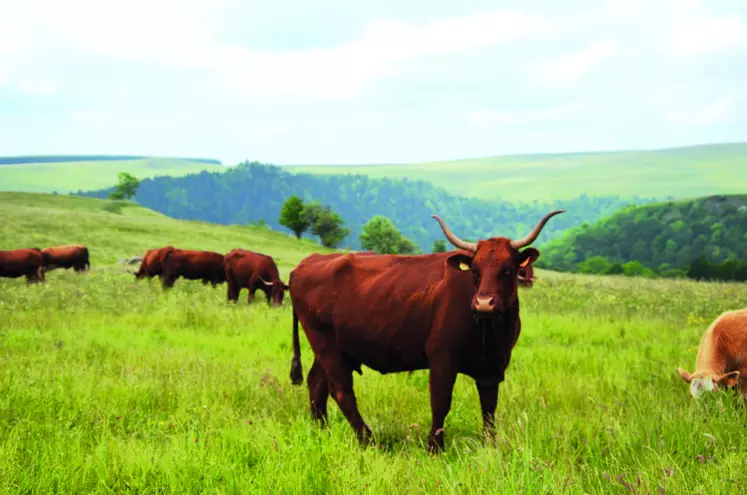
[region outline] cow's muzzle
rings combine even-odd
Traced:
[[[490,296],[484,297],[476,296],[473,303],[473,310],[479,314],[489,314],[494,312],[496,308],[496,296]]]

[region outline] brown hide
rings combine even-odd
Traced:
[[[246,288],[248,292],[248,303],[252,300],[257,289],[265,293],[268,304],[282,305],[284,294],[288,287],[281,281],[278,269],[272,257],[263,254],[241,249],[234,249],[224,256],[225,274],[228,287],[227,295],[229,302],[236,302],[242,288]]]
[[[696,396],[703,392],[707,385],[713,384],[714,389],[727,388],[738,386],[747,407],[747,308],[724,312],[711,323],[702,336],[697,355],[695,371],[691,373],[679,368],[678,373],[683,380],[691,385],[691,395]]]
[[[291,379],[295,385],[303,382],[297,323],[302,325],[315,357],[307,378],[312,414],[315,419],[326,421],[328,396],[332,395],[362,442],[372,433],[357,410],[352,373],[364,365],[383,374],[424,369],[430,369],[432,421],[428,444],[431,451],[443,450],[443,423],[450,409],[453,386],[459,372],[474,379],[480,397],[485,431],[492,431],[498,392],[521,329],[518,292],[518,269],[527,259],[535,262],[540,253],[534,248],[521,249],[536,239],[544,223],[559,211],[546,215],[526,238],[516,241],[500,237],[467,244],[449,233],[446,238],[463,250],[412,256],[357,254],[309,255],[291,273],[289,282],[293,313],[293,359],[291,365]]]
[[[173,246],[166,246],[161,248],[147,250],[135,275],[136,280],[147,277],[147,278],[151,278],[162,275],[162,268],[163,260],[167,253],[175,249]]]
[[[28,284],[45,281],[44,272],[44,258],[40,249],[36,248],[28,248],[14,250],[0,251],[0,277],[13,278],[25,276]]]
[[[66,245],[62,246],[49,247],[42,250],[44,261],[45,271],[50,271],[57,268],[63,268],[67,269],[72,268],[77,272],[85,271],[90,268],[89,253],[88,248],[83,245]]]
[[[165,289],[171,288],[176,280],[180,277],[189,280],[202,280],[204,284],[211,283],[213,287],[220,283],[225,282],[224,255],[210,251],[167,249],[161,253],[162,265],[162,284]]]

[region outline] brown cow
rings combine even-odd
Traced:
[[[519,269],[518,272],[518,280],[520,285],[527,288],[531,288],[533,285],[535,280],[533,264],[531,258],[527,258]],[[539,250],[537,250],[538,254],[539,256]]]
[[[14,250],[0,251],[0,277],[11,278],[26,277],[27,284],[39,283],[45,281],[44,270],[44,256],[41,249],[37,248],[15,249]]]
[[[228,286],[227,296],[229,302],[236,303],[242,288],[246,288],[248,292],[247,303],[251,302],[256,291],[260,290],[265,293],[268,304],[282,305],[284,294],[288,287],[280,278],[278,269],[272,257],[263,254],[241,249],[234,249],[224,256],[225,276]]]
[[[160,248],[147,250],[135,275],[136,281],[146,277],[151,279],[155,276],[162,277],[162,267],[163,259],[167,252],[176,249],[171,245]]]
[[[190,280],[202,280],[203,284],[211,283],[213,287],[226,281],[224,265],[224,255],[210,251],[171,249],[165,249],[162,255],[162,285],[164,289],[171,288],[176,280],[180,277]]]
[[[85,271],[90,268],[89,253],[88,248],[83,245],[64,245],[62,246],[47,247],[41,251],[46,257],[44,263],[46,272],[59,268],[67,269],[72,268],[77,272]]]
[[[395,255],[313,254],[303,260],[291,273],[289,282],[293,311],[293,357],[291,365],[291,380],[295,385],[303,382],[298,335],[298,322],[302,325],[315,357],[307,377],[312,417],[325,423],[328,395],[332,395],[362,442],[372,434],[359,413],[353,388],[353,371],[361,372],[361,366],[365,365],[383,374],[429,368],[432,421],[428,444],[429,450],[436,452],[444,449],[444,421],[451,407],[452,393],[457,374],[461,373],[474,378],[479,393],[485,433],[492,433],[498,390],[520,332],[517,270],[526,259],[536,260],[539,252],[533,248],[518,250],[531,244],[551,217],[565,210],[548,213],[525,238],[518,240],[498,237],[471,243],[457,238],[439,217],[435,216],[448,240],[461,251],[410,256]]]
[[[689,383],[690,395],[697,399],[705,392],[709,392],[722,388],[730,388],[738,385],[747,408],[747,308],[739,310],[727,311],[716,318],[706,330],[701,339],[696,361],[695,372],[691,374],[681,368],[677,369],[679,375],[685,382]]]

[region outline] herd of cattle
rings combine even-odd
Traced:
[[[170,246],[148,250],[140,260],[135,279],[159,277],[164,289],[170,289],[179,277],[216,285],[226,281],[228,301],[237,302],[241,288],[248,288],[250,302],[258,289],[266,294],[268,304],[282,305],[284,293],[288,290],[292,305],[292,356],[290,376],[294,386],[303,383],[298,326],[300,322],[315,357],[306,378],[312,418],[326,424],[328,397],[334,399],[362,442],[372,436],[358,409],[353,386],[353,371],[362,374],[362,365],[384,374],[428,369],[432,421],[428,442],[429,451],[439,452],[444,449],[444,420],[449,413],[456,376],[461,373],[474,379],[481,405],[484,433],[492,434],[499,388],[521,330],[518,286],[532,287],[534,276],[532,266],[541,253],[531,246],[549,219],[565,210],[555,210],[544,216],[527,236],[517,240],[495,237],[470,243],[457,237],[442,219],[434,215],[448,241],[456,247],[455,251],[409,256],[356,252],[308,255],[290,273],[287,285],[282,281],[272,256],[236,248],[225,255],[209,251],[182,250]],[[696,373],[679,372],[694,397],[707,390],[739,385],[747,403],[747,310],[722,315],[707,329],[699,350]],[[44,272],[57,267],[71,267],[80,272],[90,267],[86,246],[62,246],[53,248],[0,251],[0,277],[27,277],[27,283],[44,282]]]

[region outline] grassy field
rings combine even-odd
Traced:
[[[45,163],[29,163],[0,165],[0,191],[51,192],[66,193],[71,191],[100,189],[116,185],[118,172],[128,172],[141,179],[159,176],[182,176],[203,171],[216,171],[225,170],[225,166],[188,161],[183,159],[154,157],[145,159],[133,160],[59,162]]]
[[[591,196],[609,195],[655,197],[675,196],[681,198],[715,194],[740,193],[747,190],[747,177],[736,172],[747,168],[747,143],[738,143],[643,151],[600,152],[563,154],[547,154],[504,156],[410,164],[355,166],[288,166],[291,171],[325,174],[357,173],[379,178],[384,177],[428,181],[457,195],[487,199],[501,199],[513,201],[571,199],[585,193]]]
[[[288,377],[291,349],[291,307],[268,308],[260,294],[255,304],[231,306],[225,301],[225,285],[215,289],[179,280],[171,292],[163,293],[156,281],[136,283],[115,260],[167,243],[225,251],[238,246],[261,250],[280,258],[283,275],[315,245],[258,229],[224,227],[172,220],[131,205],[86,199],[0,193],[1,248],[85,241],[92,251],[91,273],[51,272],[45,285],[26,287],[23,280],[0,279],[0,491],[10,493],[102,493],[131,491],[149,493],[614,493],[683,493],[740,493],[747,482],[747,414],[735,394],[719,393],[695,403],[675,371],[678,365],[691,370],[700,336],[711,319],[724,310],[744,306],[747,285],[563,275],[539,270],[535,288],[521,291],[523,330],[500,393],[497,437],[492,443],[482,440],[479,403],[473,383],[463,376],[457,380],[452,409],[446,423],[447,454],[436,458],[424,452],[430,418],[427,372],[382,376],[368,369],[355,378],[359,408],[377,437],[374,446],[362,448],[335,403],[330,403],[330,428],[320,431],[310,420],[306,388],[292,386]],[[313,355],[302,336],[302,360],[308,371]]]

